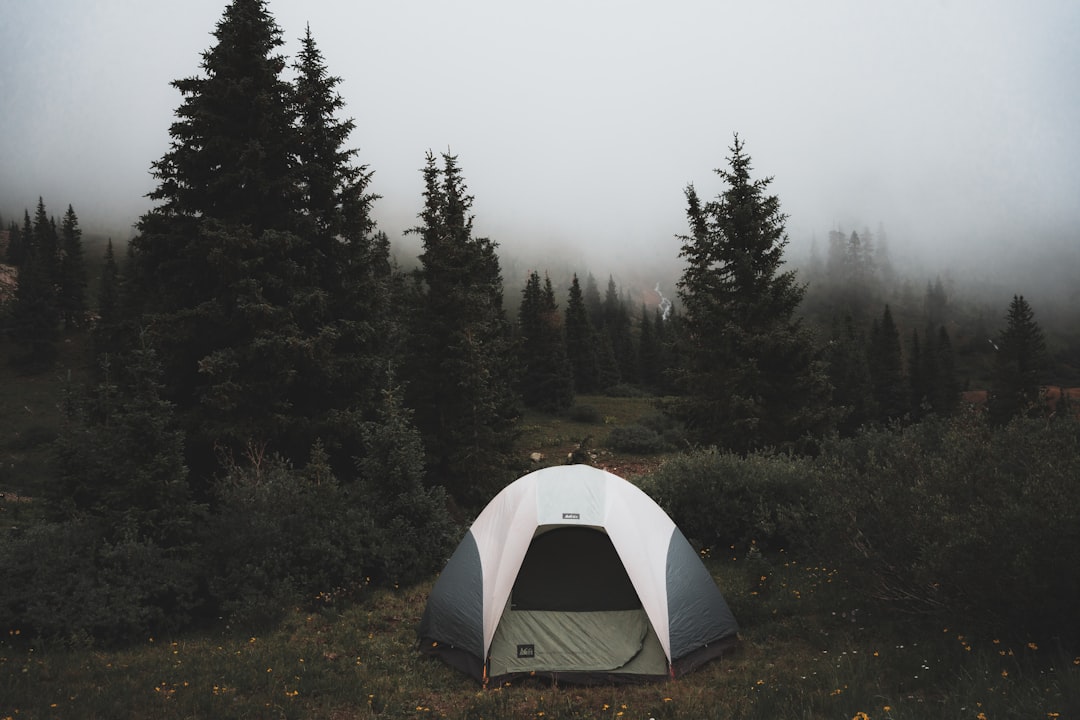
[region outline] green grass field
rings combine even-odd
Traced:
[[[988,718],[1076,718],[1080,709],[1080,657],[1069,657],[1053,647],[1007,646],[992,636],[966,632],[962,622],[953,627],[926,628],[899,618],[883,618],[852,603],[841,572],[777,556],[751,559],[713,551],[706,559],[742,626],[742,642],[735,652],[675,681],[641,685],[580,687],[527,679],[485,689],[470,678],[418,652],[414,633],[430,584],[373,591],[354,602],[315,610],[293,609],[276,627],[256,630],[227,627],[182,637],[148,638],[137,646],[113,650],[32,643],[12,627],[0,638],[0,718],[700,718]]]

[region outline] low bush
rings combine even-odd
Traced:
[[[567,410],[567,417],[571,420],[577,422],[591,424],[600,424],[604,418],[601,413],[595,406],[587,404],[575,404]]]
[[[611,429],[606,442],[606,446],[613,451],[630,453],[642,455],[656,454],[665,450],[665,440],[655,431],[640,425],[618,426]]]
[[[155,633],[176,631],[188,625],[197,609],[197,569],[191,561],[158,546],[149,540],[127,539],[109,542],[103,528],[90,520],[38,524],[8,536],[0,547],[0,627],[15,629],[28,636],[51,640],[113,643],[134,640]]]
[[[913,612],[977,618],[1017,635],[1053,635],[1080,646],[1080,509],[1080,426],[1076,422],[1018,419],[1004,427],[992,427],[978,414],[966,414],[951,420],[930,419],[902,430],[875,430],[826,444],[819,460],[817,486],[821,520],[818,552],[838,567],[870,597]]]
[[[22,451],[33,449],[46,445],[54,441],[58,437],[58,433],[55,428],[46,426],[34,425],[15,433],[13,438],[8,442],[8,446],[11,450]]]
[[[603,395],[608,397],[623,398],[636,398],[647,397],[651,394],[637,386],[624,383],[620,383],[603,389]]]
[[[666,510],[688,538],[702,547],[735,545],[741,547],[754,543],[761,548],[805,547],[809,544],[813,526],[811,494],[813,488],[809,462],[783,455],[758,454],[747,457],[705,449],[674,457],[642,482],[646,490]]]

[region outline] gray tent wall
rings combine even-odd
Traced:
[[[659,506],[630,483],[608,472],[583,465],[546,468],[527,475],[501,491],[477,518],[434,585],[418,630],[422,649],[481,680],[487,680],[491,650],[504,618],[506,628],[520,629],[530,622],[541,622],[531,631],[549,634],[563,632],[563,660],[572,633],[605,632],[605,624],[627,628],[636,625],[616,615],[605,618],[603,612],[578,613],[571,607],[542,608],[536,618],[514,607],[514,593],[523,598],[529,577],[518,577],[536,538],[558,550],[558,543],[587,541],[589,530],[604,533],[615,551],[613,563],[620,560],[640,604],[639,615],[646,620],[648,635],[642,642],[640,657],[619,668],[590,667],[589,657],[566,663],[568,667],[545,665],[544,654],[538,650],[535,660],[528,654],[497,664],[505,673],[536,672],[566,679],[593,680],[682,675],[733,645],[739,628],[717,586],[692,547]],[[600,608],[620,612],[629,611],[625,594],[621,600],[601,599]],[[553,561],[549,557],[540,564],[525,564],[525,573],[538,572]]]

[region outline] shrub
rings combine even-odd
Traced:
[[[704,450],[678,456],[670,460],[643,481],[644,488],[669,514],[687,537],[701,546],[734,545],[748,547],[752,542],[763,548],[797,548],[807,546],[813,525],[810,495],[813,486],[807,461],[782,455],[758,454],[745,457],[713,450]]]
[[[20,451],[30,450],[53,442],[58,436],[57,430],[53,427],[37,425],[33,425],[15,433],[15,436],[9,441],[8,446],[11,450]]]
[[[663,438],[654,431],[641,425],[631,425],[629,426],[620,426],[612,428],[605,443],[609,449],[620,452],[625,452],[644,455],[660,453],[666,448]]]
[[[30,636],[56,640],[95,640],[110,643],[128,641],[151,634],[177,630],[189,623],[196,608],[197,569],[190,559],[163,549],[151,541],[130,538],[109,542],[102,528],[89,520],[39,524],[6,538],[0,546],[0,627],[15,628]]]
[[[371,562],[375,529],[362,509],[355,506],[333,475],[317,478],[305,470],[297,470],[279,458],[268,458],[243,467],[234,467],[218,487],[215,513],[208,526],[206,542],[212,556],[209,590],[221,613],[240,623],[261,623],[273,620],[294,604],[308,603],[320,593],[330,594],[361,583]]]
[[[587,404],[574,404],[567,412],[568,418],[576,422],[592,424],[600,424],[603,419],[602,414],[595,406]]]
[[[941,615],[977,617],[1022,637],[1025,633],[1054,634],[1080,644],[1080,620],[1075,611],[1080,605],[1080,529],[1080,427],[1073,421],[1053,422],[1019,419],[1002,428],[993,428],[978,414],[966,413],[949,420],[932,419],[902,430],[864,432],[851,439],[828,442],[819,461],[818,486],[822,519],[819,549],[869,596],[907,610]]]
[[[648,397],[650,394],[638,386],[624,383],[620,383],[615,385],[607,387],[602,391],[604,395],[608,397],[625,398],[633,398]]]
[[[638,420],[639,424],[654,431],[662,437],[666,448],[685,448],[688,444],[685,427],[671,416],[659,411],[646,414]]]

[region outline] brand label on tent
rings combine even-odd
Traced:
[[[535,657],[535,649],[533,644],[519,644],[517,647],[517,658],[531,658]]]
[[[563,512],[562,515],[562,519],[567,520],[580,520],[580,513],[573,513]]]

